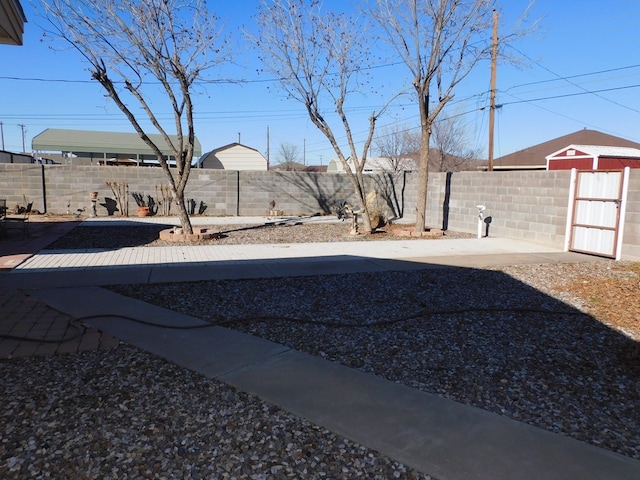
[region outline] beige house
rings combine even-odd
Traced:
[[[238,143],[233,143],[203,154],[200,158],[196,168],[201,168],[220,169],[238,171],[264,171],[268,170],[268,163],[266,158],[257,150]]]

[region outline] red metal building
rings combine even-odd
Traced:
[[[545,157],[547,162],[547,170],[568,170],[574,168],[581,170],[619,170],[625,167],[636,168],[640,168],[640,149],[629,147],[622,147],[591,145],[570,145],[562,149]]]

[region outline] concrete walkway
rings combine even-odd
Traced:
[[[21,288],[52,310],[73,318],[92,317],[84,323],[209,377],[224,381],[441,480],[450,479],[640,479],[640,462],[581,442],[329,362],[256,337],[220,327],[193,330],[150,327],[123,318],[128,317],[175,327],[202,325],[203,321],[109,292],[99,285],[227,278],[246,278],[425,268],[440,268],[444,265],[472,267],[506,264],[591,261],[596,258],[570,254],[528,243],[495,238],[485,239],[314,244],[279,246],[135,248],[115,251],[67,252],[40,252],[0,277],[0,287]]]

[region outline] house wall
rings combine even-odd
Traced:
[[[622,158],[610,158],[602,157],[598,159],[598,170],[617,170],[622,169],[628,166],[633,169],[640,168],[640,159]]]
[[[569,170],[573,168],[584,170],[589,170],[593,169],[594,159],[591,157],[589,158],[558,159],[550,159],[547,166],[548,170]]]
[[[471,233],[477,233],[478,205],[486,205],[485,217],[490,217],[489,236],[519,238],[562,248],[564,243],[571,171],[464,172],[430,174],[427,205],[427,226]],[[276,202],[275,208],[287,215],[312,214],[330,214],[334,206],[342,200],[353,202],[352,188],[346,175],[303,172],[269,171],[241,171],[193,169],[186,192],[187,204],[196,214],[203,208],[205,215],[219,216],[254,215],[267,215],[272,200]],[[161,169],[141,167],[88,167],[81,166],[0,164],[0,198],[6,198],[9,208],[32,201],[36,210],[55,214],[74,213],[79,209],[90,207],[89,192],[99,192],[98,216],[107,216],[106,199],[115,197],[105,182],[127,182],[130,193],[137,192],[162,200],[158,187],[167,183]],[[377,192],[375,207],[390,218],[398,217],[415,218],[417,173],[367,175],[368,188]],[[622,249],[622,259],[640,260],[640,169],[631,170]],[[129,195],[130,214],[135,213],[135,202]]]
[[[628,158],[604,157],[594,158],[591,157],[587,158],[575,158],[549,159],[548,164],[548,170],[569,170],[573,168],[581,170],[619,170],[628,166],[633,169],[640,168],[640,159]]]

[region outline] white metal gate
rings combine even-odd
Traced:
[[[568,250],[619,259],[620,255],[626,197],[628,173],[628,167],[624,170],[606,171],[572,171],[571,194],[567,227]]]

